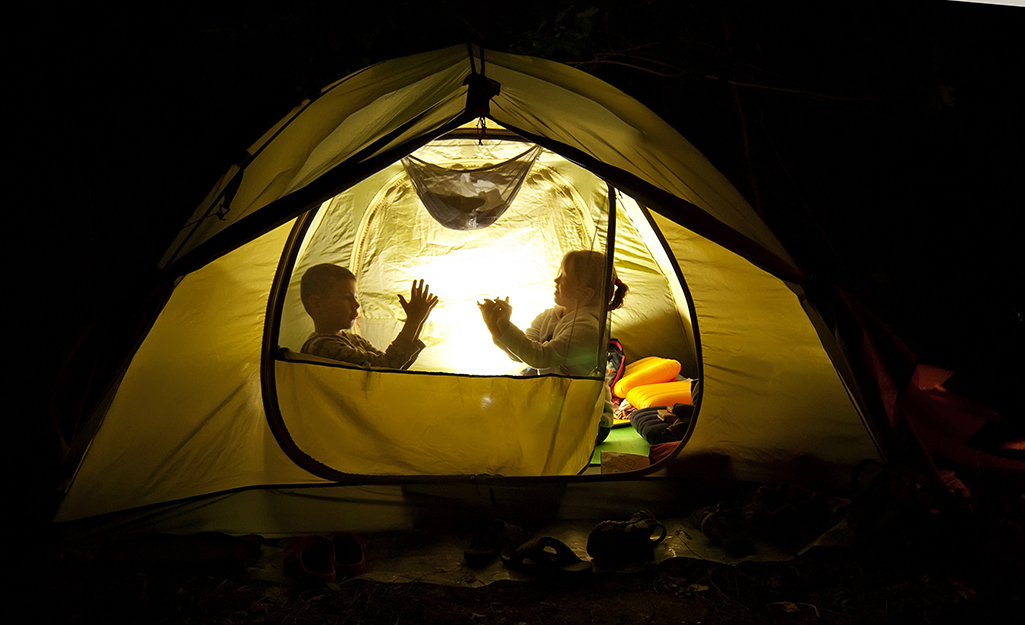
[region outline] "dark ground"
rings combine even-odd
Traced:
[[[482,586],[483,580],[495,579],[494,571],[451,567],[463,542],[451,525],[378,535],[365,534],[368,571],[375,573],[375,555],[383,559],[379,579],[397,575],[413,580],[420,573],[393,559],[408,556],[425,568],[422,575],[459,580],[459,587],[420,582],[386,583],[358,577],[329,584],[297,582],[281,573],[280,558],[289,541],[207,534],[193,536],[131,538],[86,548],[79,542],[33,562],[40,567],[27,603],[40,622],[77,624],[248,623],[287,624],[355,623],[389,625],[410,624],[622,624],[729,623],[733,624],[858,623],[943,624],[1016,623],[1025,608],[1025,500],[1019,480],[992,480],[964,470],[960,474],[971,497],[952,497],[886,470],[877,474],[851,498],[829,497],[829,515],[822,499],[811,499],[806,505],[783,508],[773,524],[757,523],[749,511],[742,535],[755,537],[754,551],[799,554],[786,561],[727,564],[671,555],[701,532],[718,545],[710,529],[696,529],[689,521],[669,523],[671,550],[660,551],[662,561],[617,568],[592,560],[593,572],[581,577],[544,577],[523,573]],[[750,500],[748,484],[698,496],[735,504]],[[591,523],[574,523],[585,535]],[[828,528],[834,528],[810,547],[813,539]],[[591,559],[579,545],[576,554]]]
[[[1006,500],[1002,504],[977,513],[961,523],[922,522],[905,536],[876,537],[859,548],[815,548],[790,561],[769,563],[746,562],[733,566],[677,557],[634,573],[596,573],[580,581],[501,581],[475,588],[418,583],[381,583],[357,578],[331,585],[305,586],[252,580],[239,563],[215,565],[154,563],[133,566],[105,564],[98,560],[74,564],[67,558],[54,565],[31,612],[47,623],[252,623],[285,624],[356,623],[390,625],[406,624],[561,624],[614,623],[648,625],[676,623],[838,623],[1015,623],[1025,606],[1025,564],[1020,514],[1025,502]]]
[[[560,624],[613,623],[651,625],[686,623],[933,623],[1008,623],[1021,616],[1023,588],[1019,579],[979,580],[977,574],[901,563],[892,569],[835,555],[803,558],[786,564],[747,564],[733,567],[683,559],[656,571],[624,575],[596,576],[586,583],[574,584],[502,581],[476,589],[414,583],[387,584],[355,579],[333,588],[302,589],[232,576],[191,574],[120,574],[97,583],[95,577],[75,578],[53,588],[54,599],[38,612],[48,623],[270,623],[458,624]]]
[[[101,318],[148,275],[181,224],[240,151],[311,91],[370,63],[479,38],[491,48],[572,62],[641,100],[693,142],[758,208],[802,264],[867,301],[925,362],[955,370],[950,388],[991,406],[1019,424],[1024,417],[1021,354],[1025,349],[1025,265],[1021,246],[1023,153],[1021,32],[1025,32],[1025,9],[948,2],[768,3],[740,0],[703,5],[664,1],[556,0],[505,14],[487,4],[461,1],[348,3],[310,1],[279,6],[268,3],[220,3],[197,10],[155,3],[138,14],[89,4],[10,15],[12,133],[29,141],[12,147],[27,201],[8,205],[22,242],[9,271],[27,282],[13,287],[25,317],[12,335],[32,343],[19,352],[19,370],[28,376],[26,430],[14,447],[32,459],[16,481],[29,487],[26,543],[36,555],[27,563],[34,592],[23,595],[39,622],[94,623],[452,623],[875,622],[914,623],[1009,622],[1022,613],[1021,496],[975,523],[956,524],[920,545],[805,556],[787,564],[728,567],[687,560],[650,573],[602,578],[577,588],[504,582],[473,589],[351,581],[336,589],[300,590],[230,574],[167,570],[132,572],[56,562],[38,555],[46,539],[58,452],[48,407],[60,362],[93,319]],[[903,535],[918,536],[929,523],[919,517]]]

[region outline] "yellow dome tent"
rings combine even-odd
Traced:
[[[636,100],[584,72],[551,61],[455,46],[373,65],[330,85],[272,127],[220,181],[180,232],[161,262],[159,285],[105,394],[89,405],[69,445],[64,496],[56,517],[60,522],[106,519],[161,531],[217,531],[282,535],[345,527],[355,530],[409,526],[412,492],[419,488],[464,488],[494,505],[496,490],[587,494],[591,502],[621,497],[627,510],[646,496],[673,496],[673,480],[701,480],[697,459],[717,458],[715,477],[760,482],[790,480],[821,485],[843,484],[858,461],[883,458],[889,405],[876,380],[865,381],[865,361],[835,333],[851,329],[835,291],[809,282],[779,240],[727,180],[685,139]],[[701,380],[701,395],[687,437],[669,457],[635,474],[604,475],[591,463],[603,395],[603,375],[524,377],[491,342],[475,304],[480,298],[511,295],[515,322],[525,325],[551,302],[551,282],[563,252],[579,248],[612,251],[616,270],[631,289],[624,308],[607,316],[608,331],[625,345],[627,360],[656,356],[678,360],[684,376]],[[442,299],[423,332],[427,347],[410,371],[362,369],[297,353],[312,326],[298,298],[298,282],[305,268],[324,261],[350,268],[357,276],[362,305],[359,332],[383,348],[401,325],[402,311],[395,296],[422,277]],[[432,215],[410,177],[411,162],[459,174],[483,197],[501,185],[477,173],[528,158],[508,206],[485,227],[452,228]],[[481,206],[472,193],[449,204]]]

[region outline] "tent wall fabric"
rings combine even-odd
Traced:
[[[248,150],[243,170],[229,172],[194,213],[160,263],[167,267],[269,205],[327,178],[340,179],[341,190],[314,189],[324,200],[353,183],[344,176],[326,175],[340,170],[356,170],[382,156],[387,160],[370,168],[369,174],[396,160],[394,150],[401,156],[413,150],[405,145],[424,137],[434,138],[445,126],[457,125],[464,114],[467,90],[464,84],[475,68],[464,47],[458,47],[406,57],[368,67],[325,88],[318,98],[299,106]],[[686,200],[723,227],[718,234],[733,233],[763,249],[765,254],[796,270],[790,255],[734,187],[683,137],[636,100],[585,73],[554,62],[484,50],[486,76],[501,83],[501,92],[490,101],[490,116],[496,122],[530,136],[546,138],[599,163],[607,163],[667,194]]]
[[[688,437],[678,452],[653,467],[656,476],[625,476],[642,482],[669,475],[703,478],[691,462],[719,458],[716,479],[844,483],[857,461],[881,458],[878,418],[862,398],[868,391],[800,286],[801,270],[753,209],[695,148],[642,105],[592,76],[559,64],[532,58],[456,47],[377,64],[325,88],[321,96],[296,108],[250,149],[247,161],[231,169],[184,227],[161,262],[163,275],[176,279],[171,296],[125,364],[111,401],[91,415],[96,426],[68,483],[56,520],[71,521],[142,510],[164,510],[170,517],[138,512],[162,529],[239,529],[267,534],[316,531],[320,519],[299,527],[272,511],[227,523],[211,512],[244,500],[264,507],[309,490],[337,503],[328,493],[341,483],[464,483],[469,476],[504,476],[518,488],[559,491],[570,484],[614,482],[585,472],[604,399],[600,377],[522,377],[462,358],[446,362],[445,323],[469,328],[453,311],[471,306],[492,285],[460,275],[478,288],[450,298],[439,313],[423,362],[408,372],[369,371],[295,356],[311,326],[297,298],[303,268],[330,261],[353,269],[366,296],[366,331],[380,345],[396,332],[395,293],[424,267],[422,232],[433,233],[422,209],[399,160],[408,154],[453,160],[469,147],[443,136],[470,121],[467,81],[479,71],[501,86],[488,105],[490,127],[514,133],[509,158],[534,142],[544,148],[509,211],[490,228],[447,234],[472,236],[521,218],[516,234],[528,230],[557,195],[568,221],[535,241],[548,259],[521,254],[524,293],[539,287],[539,300],[520,307],[526,322],[550,301],[550,278],[563,250],[588,245],[602,251],[611,225],[615,267],[632,290],[624,309],[611,314],[611,334],[623,341],[629,360],[652,355],[680,359],[686,376],[701,378],[702,394]],[[447,258],[460,247],[446,242],[431,259]],[[402,514],[381,513],[381,526],[397,523]]]

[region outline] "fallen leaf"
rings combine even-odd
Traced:
[[[805,606],[815,613],[817,618],[819,615],[818,608],[812,604],[788,602],[784,601],[785,602],[777,602],[766,604],[770,606],[777,606],[786,613],[796,613],[801,611],[801,606]]]

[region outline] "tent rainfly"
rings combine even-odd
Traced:
[[[290,534],[345,527],[355,530],[408,526],[427,489],[465,489],[485,505],[498,506],[509,492],[536,502],[555,497],[566,515],[575,498],[658,508],[643,497],[673,497],[679,484],[715,477],[757,482],[793,481],[817,486],[845,484],[857,463],[915,449],[899,431],[895,396],[915,368],[853,300],[834,288],[811,281],[749,204],[689,142],[637,101],[586,73],[547,60],[455,46],[373,65],[336,82],[289,113],[250,148],[244,161],[229,170],[184,226],[160,263],[155,290],[124,327],[132,336],[119,345],[100,392],[94,386],[67,439],[66,476],[57,522],[135,524],[150,530]],[[587,376],[525,376],[492,342],[475,303],[484,297],[509,296],[520,328],[551,304],[551,281],[566,250],[605,251],[630,291],[623,308],[606,316],[608,332],[625,346],[627,362],[653,355],[680,361],[683,376],[700,381],[702,391],[686,436],[666,458],[634,472],[609,475],[595,465],[595,436],[604,401],[604,371]],[[383,348],[395,335],[404,317],[396,296],[421,277],[441,299],[424,328],[425,349],[409,371],[369,369],[302,355],[299,348],[313,327],[299,300],[299,281],[306,268],[327,261],[353,270],[362,301],[358,332]]]

